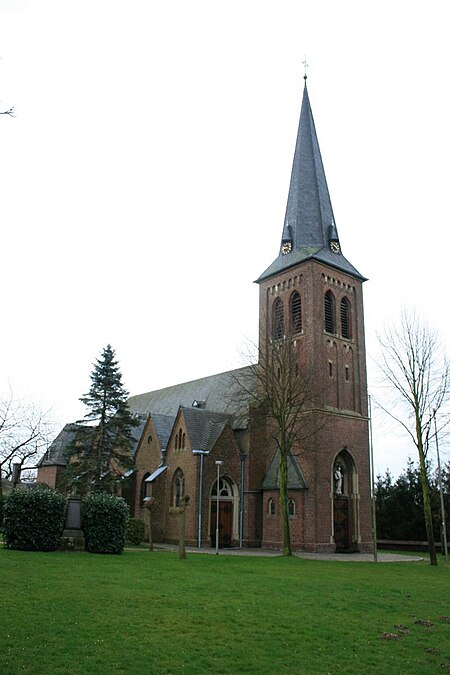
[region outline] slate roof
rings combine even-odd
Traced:
[[[209,452],[212,448],[227,424],[231,421],[231,416],[224,413],[215,413],[207,410],[190,407],[190,408],[182,406],[181,409],[183,413],[186,424],[186,428],[191,444],[193,451],[201,450]]]
[[[84,436],[85,437],[92,431],[92,427],[82,425],[73,423],[70,423],[65,425],[51,444],[47,451],[36,465],[39,466],[59,465],[66,466],[67,462],[66,449],[74,443],[77,438],[78,440]]]
[[[131,433],[133,441],[131,448],[131,454],[134,456],[136,452],[144,430],[148,417],[147,415],[137,415],[138,425],[131,427]]]
[[[160,448],[164,451],[167,447],[168,442],[175,420],[175,416],[152,413],[151,417],[154,423],[155,428],[158,439],[160,444]]]
[[[151,414],[154,420],[156,414],[175,417],[180,407],[191,408],[198,411],[203,409],[211,412],[224,414],[233,417],[232,424],[233,428],[244,428],[247,422],[248,412],[248,404],[251,399],[250,394],[245,395],[240,382],[245,380],[247,386],[251,385],[252,366],[246,367],[171,386],[166,388],[133,396],[128,399],[129,410],[133,413],[144,413]],[[201,401],[202,408],[192,408],[193,401]]]
[[[289,452],[288,457],[288,489],[307,489],[307,484],[296,458],[293,454]],[[279,475],[280,453],[279,449],[277,449],[268,471],[262,485],[263,490],[279,490]]]
[[[366,280],[340,252],[335,253],[330,250],[330,240],[339,240],[326,179],[305,79],[305,84],[299,125],[293,163],[285,218],[279,255],[257,280],[258,283],[282,271],[309,259],[315,259],[364,280]],[[286,239],[292,241],[292,251],[282,256],[281,246]]]

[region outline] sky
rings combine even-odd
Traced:
[[[16,117],[0,116],[0,286],[2,290],[0,344],[0,393],[11,387],[16,397],[26,396],[50,410],[57,426],[83,417],[85,411],[78,398],[89,390],[92,365],[108,342],[116,350],[125,386],[132,395],[243,366],[245,346],[258,340],[258,288],[253,282],[278,255],[303,88],[304,60],[308,63],[308,89],[343,254],[368,280],[364,286],[369,392],[377,397],[378,332],[398,317],[402,306],[414,306],[449,344],[447,268],[450,243],[448,198],[450,142],[448,80],[450,53],[446,0],[410,1],[196,0],[0,0],[0,111],[14,106]],[[373,432],[376,472],[400,472],[415,449],[393,424],[374,409]]]

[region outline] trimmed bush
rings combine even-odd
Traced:
[[[129,513],[128,506],[123,498],[104,493],[94,493],[82,499],[81,508],[81,523],[86,543],[86,548],[89,552],[117,554],[122,552],[125,543]]]
[[[143,520],[136,518],[131,518],[128,520],[126,540],[131,544],[138,545],[142,543],[144,539],[145,533],[145,526]]]
[[[4,498],[3,515],[3,537],[7,548],[20,550],[53,551],[58,548],[62,531],[65,523],[66,505],[66,500],[63,495],[51,489],[41,487],[36,489],[15,488]]]

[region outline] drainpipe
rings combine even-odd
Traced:
[[[240,455],[240,490],[239,513],[239,545],[241,549],[243,546],[243,541],[244,519],[244,468],[246,455],[241,450]]]
[[[203,485],[203,481],[204,469],[203,465],[204,459],[204,455],[208,455],[208,451],[194,450],[192,454],[200,456],[200,465],[199,488],[198,511],[198,548],[200,549],[202,545],[202,505]]]

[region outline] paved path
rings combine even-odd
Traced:
[[[299,558],[313,560],[324,560],[336,562],[340,561],[345,562],[374,562],[374,554],[362,553],[336,554],[324,553],[294,552],[294,555]],[[275,551],[267,549],[253,548],[230,548],[228,549],[220,549],[219,555],[254,556],[267,557],[276,557],[281,555],[280,551]],[[392,553],[378,552],[378,562],[419,562],[425,560],[425,557],[421,556],[402,555]],[[186,553],[200,553],[204,554],[215,555],[215,549],[209,547],[199,549],[195,547],[186,547]],[[158,543],[154,545],[156,551],[160,550],[178,552],[178,546],[169,544]],[[128,549],[136,551],[147,549]]]

